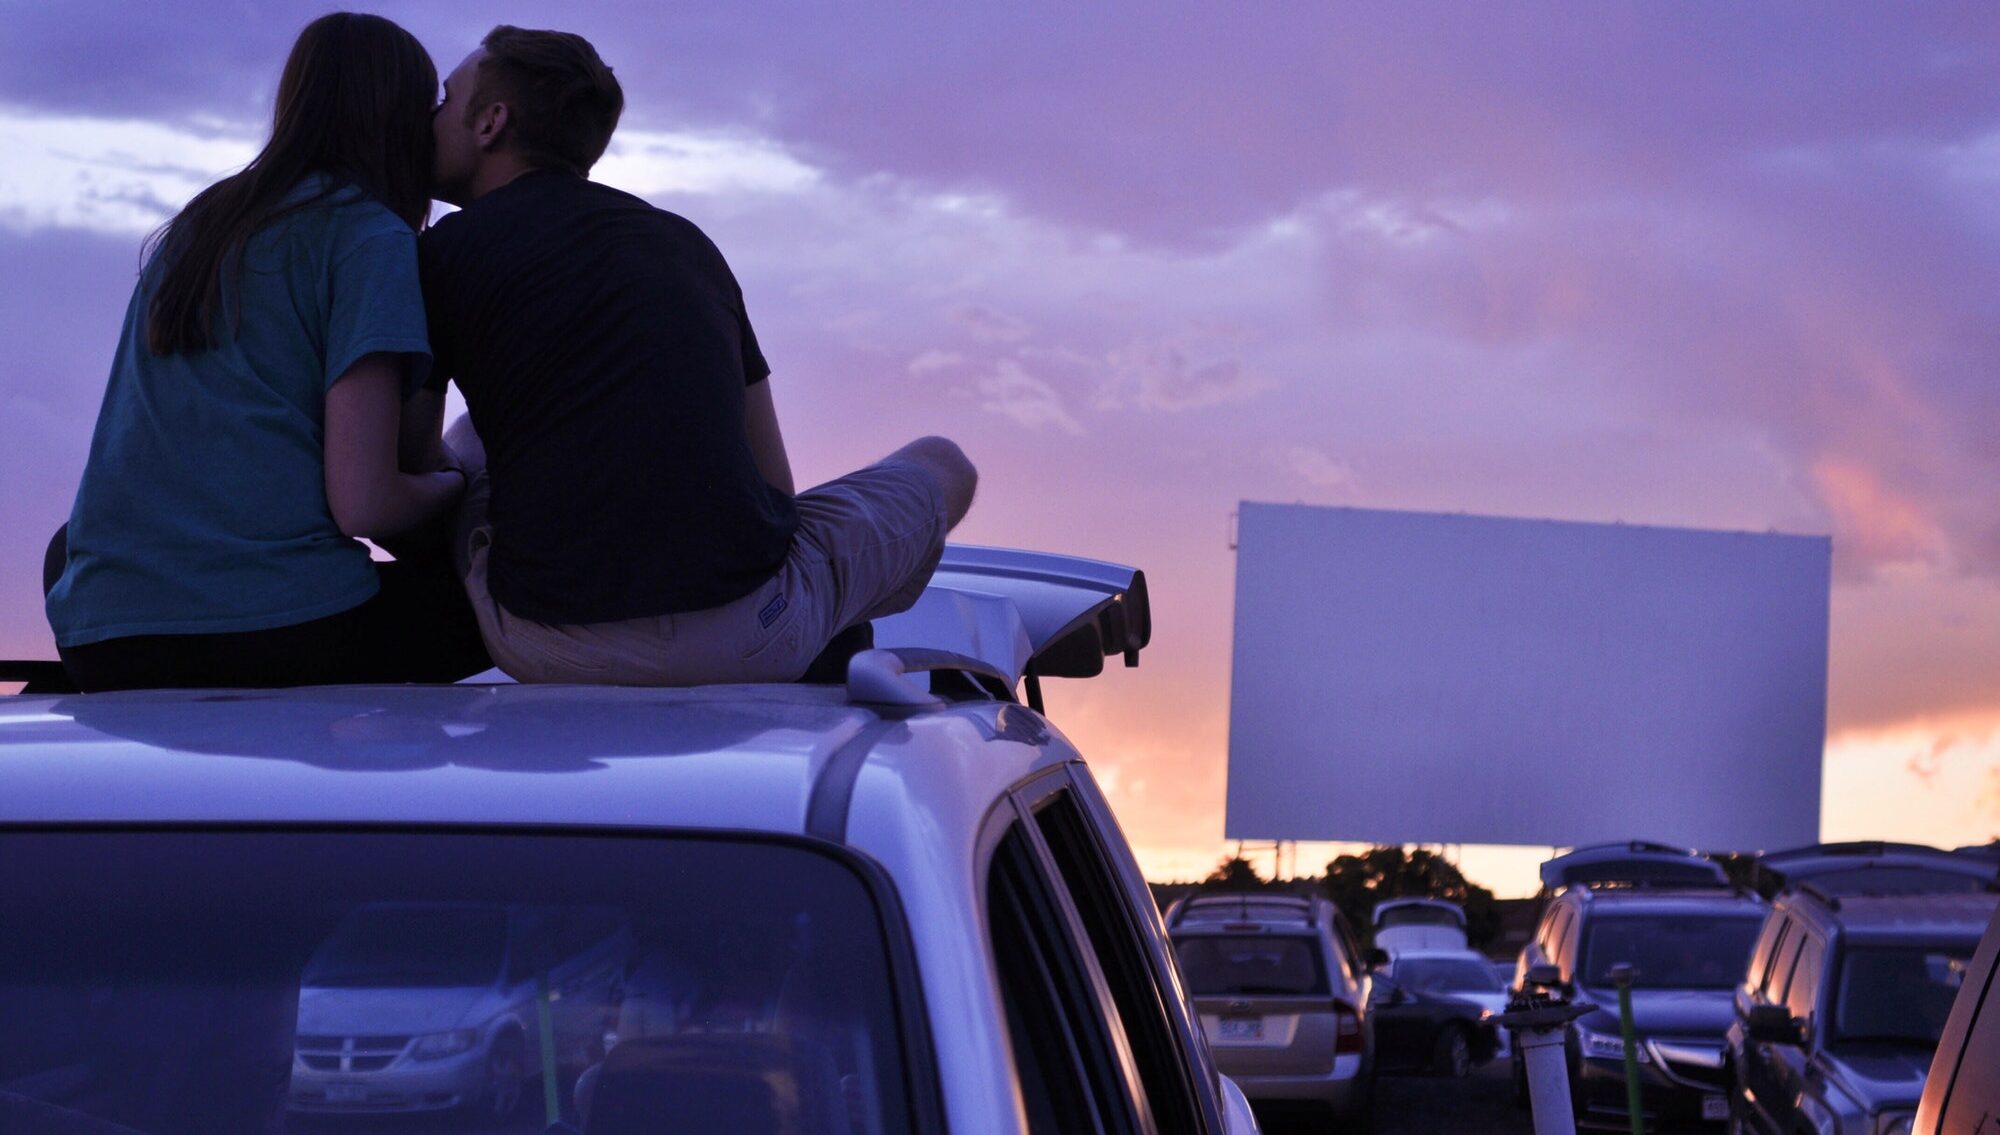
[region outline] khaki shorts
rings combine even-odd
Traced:
[[[486,581],[493,532],[486,514],[491,487],[484,470],[474,470],[461,509],[455,550],[480,629],[495,664],[519,682],[662,686],[796,681],[835,634],[851,625],[908,609],[922,593],[941,557],[948,523],[942,489],[925,469],[904,462],[883,462],[799,494],[795,499],[799,522],[788,556],[776,576],[738,600],[710,609],[596,624],[549,624],[514,616],[490,596]]]

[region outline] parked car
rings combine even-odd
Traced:
[[[615,908],[559,908],[473,903],[398,902],[361,905],[350,911],[307,961],[300,979],[295,1060],[288,1104],[294,1111],[345,1114],[384,1114],[449,1109],[469,1110],[488,1122],[506,1122],[520,1112],[541,1039],[539,1013],[546,998],[550,1062],[568,1081],[598,1059],[623,995],[624,969],[634,947],[629,924]]]
[[[1941,874],[1942,893],[1916,891],[1907,866],[1876,869],[1828,869],[1777,897],[1735,998],[1736,1018],[1727,1034],[1732,1130],[1787,1135],[1805,1129],[1832,1135],[1908,1135],[1945,1020],[1962,988],[1978,937],[2000,907],[2000,893],[1962,890],[1962,875]]]
[[[1467,950],[1405,951],[1393,954],[1388,965],[1374,974],[1371,1012],[1378,1070],[1424,1070],[1455,1078],[1466,1076],[1477,1066],[1505,1053],[1505,1034],[1492,1020],[1503,1011],[1509,994],[1482,954]]]
[[[1076,750],[1038,709],[1042,678],[1095,674],[1112,655],[1134,661],[1151,633],[1143,575],[1125,567],[1027,553],[953,547],[917,609],[875,625],[876,648],[853,656],[844,683],[654,689],[486,684],[8,696],[0,701],[0,910],[0,1131],[188,1133],[274,1130],[305,1083],[370,1097],[375,1040],[411,1034],[404,1056],[478,1052],[477,1019],[524,984],[536,990],[521,1018],[529,1109],[593,1135],[646,1131],[896,1133],[1095,1130],[1143,1135],[1254,1132],[1244,1095],[1217,1073],[1159,917],[1116,821]],[[538,911],[558,920],[554,947],[530,951],[489,996],[443,993],[486,967],[459,964],[482,938],[393,912],[496,909]],[[598,973],[601,949],[620,978],[616,1019],[593,1046],[564,1021],[568,973]],[[371,1006],[357,993],[319,1024],[320,998],[361,954],[376,958],[365,988],[418,990]],[[343,1066],[300,1075],[297,1062],[334,1035]]]
[[[1759,896],[1731,885],[1720,865],[1693,852],[1636,842],[1581,849],[1543,864],[1543,881],[1554,893],[1517,965],[1517,988],[1539,967],[1552,966],[1558,993],[1597,1009],[1573,1022],[1566,1038],[1572,1105],[1579,1127],[1629,1130],[1624,1046],[1612,968],[1624,964],[1637,971],[1631,992],[1644,1120],[1648,1130],[1722,1124],[1728,1117],[1723,1055],[1725,1033],[1733,1017],[1732,990],[1740,981],[1767,910]],[[1518,1050],[1513,1061],[1517,1092],[1525,1099],[1526,1077]]]
[[[1995,986],[1996,962],[2000,962],[2000,912],[1995,912],[1964,972],[1960,989],[1944,1025],[1913,1120],[1914,1135],[1990,1135],[2000,1118],[2000,993]]]
[[[1366,954],[1338,907],[1322,897],[1247,894],[1195,896],[1170,905],[1165,917],[1184,979],[1219,1069],[1234,1080],[1266,1122],[1363,1125],[1372,1105],[1375,1047],[1369,1007],[1370,963],[1384,956]]]
[[[1460,905],[1448,900],[1428,898],[1402,898],[1386,900],[1377,904],[1371,916],[1374,945],[1393,955],[1402,950],[1464,950],[1468,948],[1465,913]]]

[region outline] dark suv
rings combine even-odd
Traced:
[[[1609,978],[1613,966],[1630,965],[1635,971],[1632,994],[1642,1110],[1648,1130],[1721,1123],[1727,1116],[1723,1062],[1724,1034],[1732,1018],[1731,991],[1739,980],[1767,910],[1759,896],[1730,885],[1720,865],[1696,853],[1636,842],[1609,848],[1587,848],[1544,864],[1543,883],[1555,892],[1517,966],[1517,988],[1535,967],[1554,967],[1553,990],[1598,1009],[1574,1022],[1566,1038],[1572,1103],[1579,1127],[1630,1128],[1617,991]],[[1517,1088],[1525,1098],[1526,1075],[1517,1050],[1514,1061]]]
[[[1736,1018],[1728,1033],[1733,1130],[1783,1133],[1809,1129],[1834,1135],[1908,1135],[1935,1048],[1980,936],[2000,904],[1987,879],[1939,870],[1929,893],[1923,889],[1922,866],[1911,863],[1871,877],[1864,869],[1822,873],[1777,897],[1735,1001]]]

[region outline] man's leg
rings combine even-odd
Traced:
[[[941,437],[925,437],[906,445],[877,464],[802,493],[797,499],[801,527],[794,544],[815,548],[825,559],[813,597],[821,606],[825,639],[851,626],[908,609],[922,593],[941,556],[946,533],[967,515],[976,486],[977,472],[957,444]]]

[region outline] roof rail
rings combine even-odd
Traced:
[[[1004,683],[1008,676],[983,660],[949,651],[903,647],[892,649],[871,649],[858,652],[849,659],[846,687],[849,702],[876,710],[885,717],[907,716],[943,707],[943,699],[911,682],[907,674],[943,670],[957,670],[992,678]]]
[[[1838,912],[1841,908],[1841,900],[1840,896],[1828,892],[1813,882],[1806,882],[1799,885],[1797,889],[1801,892],[1817,899],[1831,911]]]

